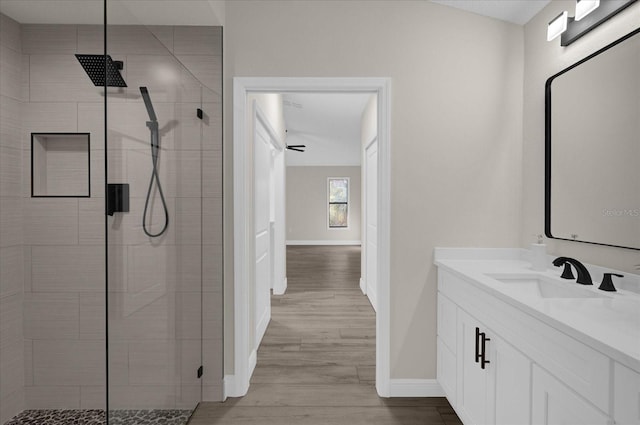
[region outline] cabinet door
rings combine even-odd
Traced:
[[[498,425],[530,425],[531,385],[531,360],[504,340],[492,334],[488,352],[489,367],[491,372],[489,376],[489,406],[494,408],[489,410],[491,423]]]
[[[455,355],[457,339],[456,341],[457,329],[457,306],[447,297],[439,292],[438,294],[437,313],[437,334],[450,351]]]
[[[456,358],[444,343],[438,335],[437,342],[437,379],[445,394],[450,404],[455,408],[457,403],[456,402]]]
[[[482,369],[480,363],[476,363],[476,355],[478,347],[476,345],[476,328],[483,328],[482,324],[461,309],[458,310],[457,376],[457,395],[456,406],[457,412],[464,423],[481,425],[489,422],[487,407],[487,387],[489,368]]]
[[[532,423],[544,425],[608,425],[613,422],[601,411],[578,395],[535,364],[533,368],[532,405]]]
[[[640,425],[640,374],[618,363],[614,363],[614,415],[616,424],[625,425]]]
[[[450,404],[455,408],[456,406],[456,368],[457,320],[457,307],[453,302],[439,292],[438,294],[437,349],[437,379],[443,389]]]

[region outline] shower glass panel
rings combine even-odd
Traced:
[[[173,54],[175,27],[168,25],[151,27],[140,21],[127,2],[110,1],[108,5],[107,52],[114,60],[123,62],[122,74],[128,86],[108,93],[107,152],[107,183],[129,187],[120,194],[128,194],[128,212],[116,212],[107,219],[108,257],[108,332],[109,360],[108,377],[109,423],[136,424],[163,418],[173,424],[184,424],[201,398],[201,382],[197,373],[201,365],[202,214],[201,124],[195,115],[202,106],[201,86]],[[193,127],[188,141],[181,138],[185,126]]]
[[[72,2],[51,0],[45,1],[0,0],[0,424],[37,423],[41,424],[104,423],[106,406],[105,261],[104,133],[105,105],[104,87],[94,85],[74,55],[85,53],[103,55],[104,5],[101,1],[83,1],[81,7],[69,7]]]
[[[222,309],[210,308],[223,298],[215,290],[221,268],[210,268],[216,261],[214,248],[221,244],[221,214],[220,179],[216,175],[214,149],[220,152],[221,125],[219,110],[221,102],[221,27],[182,25],[171,20],[174,13],[159,2],[122,1],[108,0],[107,5],[107,54],[115,63],[122,62],[121,75],[127,87],[109,88],[107,98],[107,180],[114,197],[125,210],[107,217],[108,285],[108,395],[109,423],[132,425],[156,421],[171,425],[185,424],[193,410],[202,399],[203,382],[223,372],[209,359],[222,359],[219,354],[208,355],[206,365],[203,359],[203,340],[203,331],[210,335],[220,334],[203,328],[203,292],[213,295],[204,298],[209,317]],[[221,352],[221,339],[212,345]]]

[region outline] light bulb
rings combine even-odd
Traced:
[[[598,7],[600,3],[600,0],[577,0],[576,7],[575,20],[578,21],[582,19]]]
[[[568,11],[563,11],[563,12],[551,21],[550,21],[548,25],[547,36],[547,41],[550,41],[556,38],[567,29]]]

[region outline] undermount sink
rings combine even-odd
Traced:
[[[531,275],[488,274],[487,276],[507,285],[512,289],[517,290],[521,295],[542,298],[609,298],[604,294],[600,294],[570,281],[564,282],[559,282],[543,276]]]

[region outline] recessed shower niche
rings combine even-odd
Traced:
[[[31,133],[31,197],[90,197],[90,133]]]

